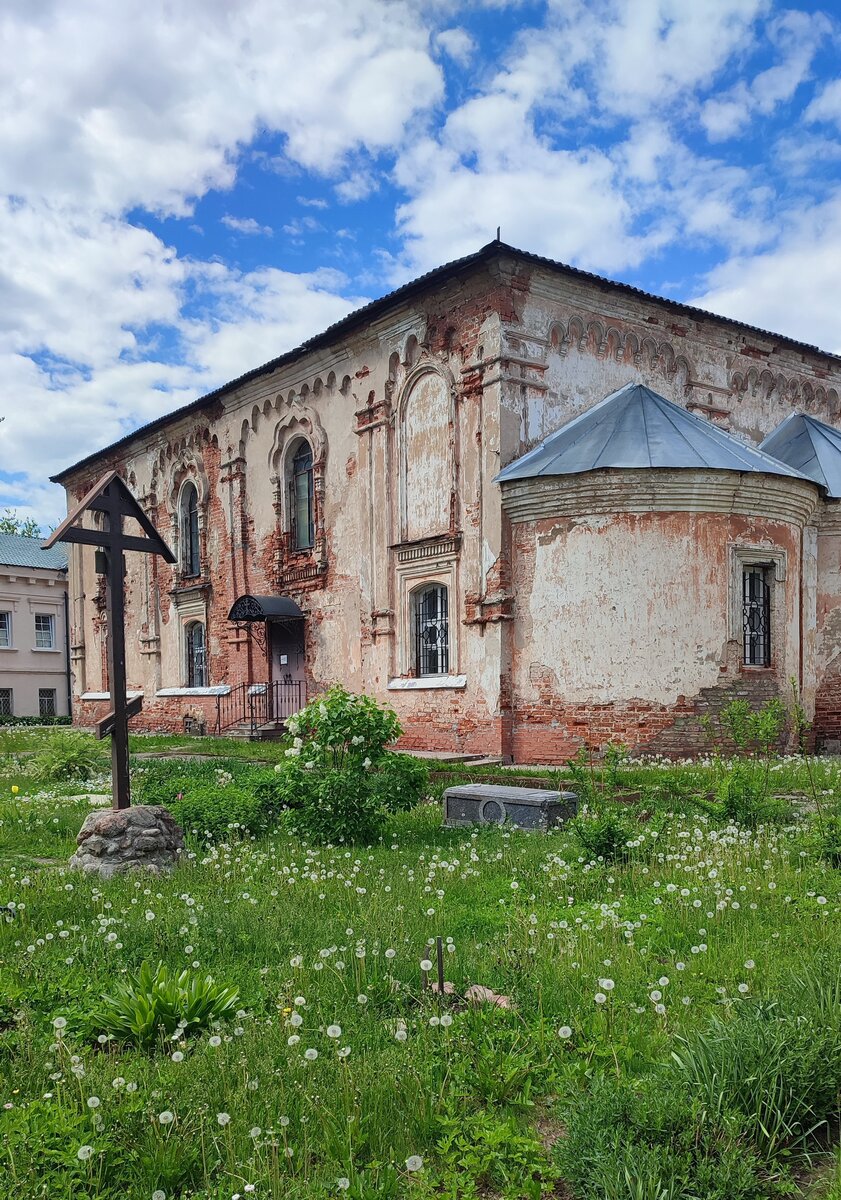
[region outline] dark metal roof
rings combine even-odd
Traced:
[[[762,450],[802,472],[820,485],[830,498],[841,498],[841,431],[809,415],[792,412],[760,445]]]
[[[143,425],[104,448],[86,457],[51,477],[52,482],[61,483],[73,472],[143,435],[148,435],[174,421],[201,410],[243,384],[295,361],[309,352],[328,345],[402,301],[434,284],[442,284],[450,278],[496,257],[513,256],[524,262],[594,282],[606,290],[622,292],[664,305],[670,310],[696,319],[701,318],[764,337],[814,353],[841,364],[841,356],[822,351],[818,347],[689,305],[541,256],[517,248],[500,241],[492,241],[472,254],[451,261],[424,274],[360,308],[295,348],[249,371],[192,402]]]
[[[549,436],[538,446],[505,467],[496,477],[497,482],[547,476],[575,474],[606,468],[700,468],[772,474],[807,479],[806,475],[751,446],[746,445],[708,420],[695,415],[641,384],[629,383]]]
[[[243,595],[235,601],[229,613],[228,620],[236,622],[263,621],[270,618],[288,620],[304,620],[304,615],[297,603],[288,597]]]
[[[57,546],[48,550],[41,549],[41,538],[32,538],[19,535],[0,533],[0,565],[7,566],[37,568],[55,570],[67,570],[67,554],[63,547]]]

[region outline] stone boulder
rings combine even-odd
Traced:
[[[183,850],[184,842],[183,832],[168,811],[160,806],[139,805],[119,810],[110,809],[91,812],[85,820],[77,837],[77,850],[69,861],[70,868],[89,873],[97,873],[104,879],[135,869],[143,869],[158,873],[171,870]]]

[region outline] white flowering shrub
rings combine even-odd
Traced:
[[[367,695],[350,693],[338,684],[316,698],[286,723],[293,740],[277,770],[276,788],[292,812],[293,826],[308,839],[321,843],[372,842],[379,834],[389,814],[412,807],[423,797],[428,777],[424,765],[406,756],[388,752],[387,748],[402,732],[396,713]]]

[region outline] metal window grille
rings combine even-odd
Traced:
[[[198,494],[195,485],[189,483],[182,494],[182,571],[185,577],[194,577],[200,575],[200,556]]]
[[[0,716],[13,716],[13,693],[11,688],[0,688]]]
[[[187,687],[207,687],[207,669],[204,625],[200,622],[193,622],[186,628],[187,678]]]
[[[768,568],[761,566],[752,566],[743,570],[743,607],[744,665],[766,667],[771,664],[771,590]]]
[[[37,649],[50,649],[54,648],[54,617],[50,614],[35,614],[35,645]]]
[[[447,588],[440,585],[433,585],[416,594],[415,607],[415,663],[417,676],[426,676],[447,674],[449,670],[449,641],[448,596]]]
[[[308,549],[314,545],[314,479],[312,451],[308,443],[302,442],[292,459],[289,484],[292,525],[292,540],[295,549]]]
[[[11,648],[11,614],[8,612],[0,612],[0,648]]]
[[[39,715],[42,717],[52,717],[56,716],[56,689],[51,689],[39,688]]]

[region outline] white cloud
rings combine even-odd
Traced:
[[[232,231],[248,236],[272,236],[274,230],[269,226],[260,224],[254,217],[238,218],[226,213],[221,219],[221,223]]]
[[[841,126],[841,79],[837,79],[826,85],[809,105],[804,114],[804,119],[808,122],[816,122],[833,123]]]
[[[704,290],[691,301],[699,306],[805,342],[835,353],[841,353],[841,328],[837,315],[838,278],[841,274],[841,193],[841,189],[823,203],[782,216],[780,223],[784,231],[772,247],[758,254],[738,256],[716,267],[709,273]]]
[[[440,31],[435,35],[434,42],[437,48],[459,65],[467,66],[475,54],[476,44],[472,36],[465,29],[458,27],[454,27]]]

